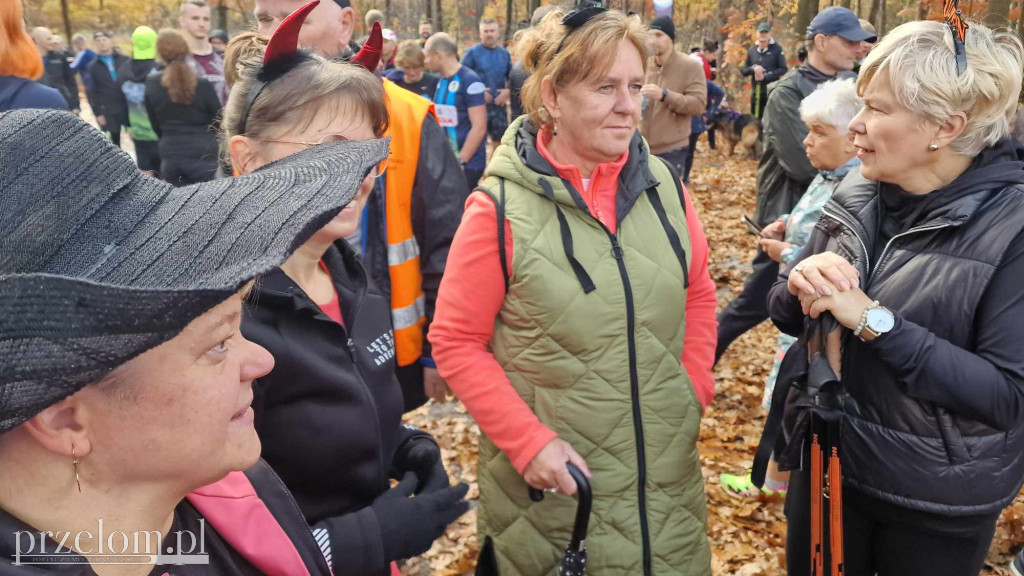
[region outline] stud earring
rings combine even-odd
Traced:
[[[939,148],[939,146],[933,143],[929,145],[929,150],[933,152],[938,150]]]

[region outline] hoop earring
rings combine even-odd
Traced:
[[[76,455],[74,445],[72,445],[72,453],[73,461],[72,463],[76,482],[78,490],[81,494],[82,490],[78,469],[79,460]]]
[[[935,152],[936,151],[939,149],[939,146],[933,143],[929,145],[929,151]]]

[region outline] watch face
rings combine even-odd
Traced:
[[[877,334],[885,333],[891,330],[894,325],[894,316],[889,310],[882,308],[876,308],[869,311],[867,317],[867,325],[871,330]]]

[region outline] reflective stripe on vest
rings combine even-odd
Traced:
[[[399,366],[411,365],[422,356],[423,332],[426,321],[419,248],[413,233],[411,217],[411,196],[417,170],[422,125],[428,114],[436,116],[431,102],[384,79],[384,85],[387,105],[390,118],[388,134],[391,138],[390,153],[385,181],[385,211],[389,275],[391,282],[391,307],[396,349],[396,361]]]
[[[419,246],[414,237],[405,240],[397,244],[390,244],[387,246],[388,262],[389,266],[396,266],[414,258],[418,258],[420,254]]]

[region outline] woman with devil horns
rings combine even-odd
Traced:
[[[395,348],[388,302],[375,288],[354,250],[343,240],[357,229],[363,208],[376,178],[386,171],[386,162],[365,178],[355,201],[312,235],[286,262],[261,278],[245,311],[241,333],[273,353],[277,368],[254,384],[255,425],[263,440],[263,456],[288,485],[326,555],[341,573],[363,575],[387,574],[391,562],[424,553],[449,525],[467,510],[465,485],[451,486],[436,441],[426,432],[402,425],[403,397],[395,375]],[[248,34],[228,44],[226,64],[241,71],[225,108],[224,123],[233,165],[244,175],[296,152],[332,142],[380,138],[389,122],[382,84],[371,72],[379,57],[380,33],[378,29],[352,64],[328,60],[296,49],[299,26],[318,2],[312,2],[286,18],[263,51],[260,38]],[[263,57],[238,61],[248,53]],[[390,478],[401,480],[391,489]]]

